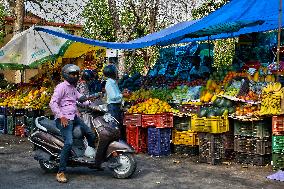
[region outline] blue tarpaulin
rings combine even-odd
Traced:
[[[39,27],[35,27],[37,30],[46,32],[60,37],[96,46],[100,46],[108,48],[119,49],[130,49],[141,48],[154,45],[160,45],[162,46],[177,43],[189,42],[199,40],[204,40],[208,38],[203,36],[211,36],[211,39],[226,38],[237,36],[248,33],[257,32],[261,32],[278,29],[279,0],[232,0],[232,1],[205,17],[199,20],[182,22],[160,31],[132,41],[126,42],[112,42],[100,41],[57,32],[52,30]],[[282,27],[284,24],[282,20]]]

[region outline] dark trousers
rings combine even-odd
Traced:
[[[110,113],[119,123],[118,128],[119,126],[120,132],[120,138],[124,140],[126,140],[126,132],[123,126],[122,121],[122,115],[121,104],[119,103],[110,103],[112,104],[108,104],[107,109],[108,107],[108,113]]]
[[[95,135],[94,133],[79,117],[75,116],[74,120],[70,120],[68,121],[68,125],[65,127],[62,126],[60,120],[61,119],[56,119],[56,125],[58,129],[60,129],[61,134],[64,140],[64,146],[62,150],[60,155],[60,159],[59,172],[65,172],[67,164],[69,158],[73,143],[73,131],[74,125],[79,125],[81,128],[83,134],[87,139],[89,147],[90,146],[94,148],[95,148]]]

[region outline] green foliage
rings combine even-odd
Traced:
[[[0,4],[0,29],[1,27],[0,34],[0,42],[2,43],[4,39],[5,33],[5,19],[4,19],[7,13],[6,12],[5,8],[3,4]]]
[[[86,20],[84,25],[83,32],[82,36],[94,39],[108,41],[116,41],[115,32],[113,26],[111,17],[107,1],[105,0],[91,0],[85,7],[84,11],[83,12],[83,16]]]
[[[221,0],[217,2],[214,2],[217,0],[206,0],[203,4],[196,9],[193,9],[192,12],[192,16],[195,20],[198,19],[199,19],[206,16],[210,13],[218,9],[231,0]]]
[[[227,67],[232,64],[233,59],[235,55],[235,39],[224,39],[222,40],[218,40],[214,41],[214,60],[213,67],[217,67],[215,68],[220,69]]]

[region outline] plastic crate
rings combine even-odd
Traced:
[[[14,133],[15,126],[14,121],[14,120],[13,116],[7,116],[7,120],[6,118],[7,124],[7,134],[13,135]]]
[[[141,126],[142,124],[142,115],[140,114],[124,114],[123,124],[127,126],[130,125]]]
[[[171,135],[171,129],[169,128],[148,128],[148,154],[151,155],[157,156],[168,155],[171,153],[170,143]]]
[[[251,137],[235,137],[234,144],[234,151],[241,153],[248,154],[254,154],[255,148],[255,140]]]
[[[127,143],[132,146],[135,150],[136,153],[143,153],[147,152],[147,129],[141,127],[133,126],[127,126],[126,129],[126,135]]]
[[[15,128],[15,136],[19,136],[24,137],[26,132],[26,130],[25,125],[16,125]]]
[[[228,117],[223,117],[215,116],[217,117],[206,118],[205,121],[205,127],[207,127],[211,128],[211,131],[210,132],[214,134],[221,133],[223,133],[229,131],[229,122]]]
[[[225,150],[234,150],[234,135],[230,132],[225,132],[227,133],[223,133],[222,136],[221,134],[223,142],[223,146]]]
[[[284,136],[272,136],[272,149],[273,153],[284,153]]]
[[[272,150],[272,145],[271,138],[269,139],[254,139],[256,140],[255,145],[254,154],[262,155],[271,154]]]
[[[272,161],[273,169],[276,170],[280,169],[284,169],[284,154],[282,153],[273,153],[272,156]]]
[[[284,135],[284,116],[273,116],[272,119],[272,129],[273,135]]]
[[[7,111],[6,113],[7,108],[5,107],[0,107],[0,115],[6,115]]]
[[[173,114],[171,113],[165,113],[161,114],[155,114],[151,115],[145,114],[142,115],[142,127],[148,127],[165,128],[169,128],[173,127]]]
[[[173,124],[175,129],[179,131],[186,131],[191,130],[191,117],[186,116],[180,117],[178,116],[174,116],[173,119]]]
[[[265,138],[271,136],[271,124],[265,120],[253,122],[249,121],[245,121],[245,122],[234,120],[234,135],[238,136],[249,137]]]
[[[211,131],[211,127],[207,125],[205,125],[205,119],[207,118],[199,118],[196,116],[192,116],[191,121],[191,126],[193,131],[198,132],[209,132]]]
[[[244,137],[248,136],[252,136],[252,130],[253,130],[251,122],[244,122],[236,120],[234,120],[234,135],[237,136],[244,136]]]
[[[181,131],[173,130],[172,135],[172,143],[176,145],[185,145],[192,146],[199,145],[198,134],[195,132],[190,130],[186,131]]]
[[[14,111],[14,115],[17,116],[24,116],[26,111],[24,110],[26,109],[15,109]]]
[[[6,134],[7,130],[6,120],[6,116],[4,115],[0,115],[0,133],[2,134]]]
[[[208,163],[213,165],[218,164],[220,164],[224,158],[224,150],[222,138],[221,134],[202,133],[198,133],[199,141],[199,162],[204,163]]]
[[[33,118],[37,117],[41,115],[41,111],[40,110],[26,109],[25,112],[25,116],[32,118]]]
[[[268,164],[270,164],[271,160],[271,156],[270,154],[266,155],[260,155],[250,154],[236,153],[235,160],[237,162],[243,164],[250,164],[258,166],[264,166]]]
[[[14,124],[17,125],[21,125],[25,123],[25,116],[15,116],[14,119]]]
[[[173,149],[174,151],[174,153],[181,154],[185,154],[194,156],[199,154],[199,147],[197,146],[180,145],[179,145],[174,145]]]
[[[192,105],[188,104],[184,104],[180,106],[179,109],[180,112],[183,113],[199,114],[200,110],[200,106]]]

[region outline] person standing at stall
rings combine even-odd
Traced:
[[[107,78],[105,86],[105,90],[107,99],[107,105],[109,113],[119,122],[120,134],[122,139],[126,139],[126,134],[122,124],[122,112],[121,108],[122,98],[128,96],[129,94],[127,89],[124,90],[122,94],[120,90],[119,91],[118,82],[118,71],[115,65],[113,64],[106,65],[103,71],[104,76]]]

